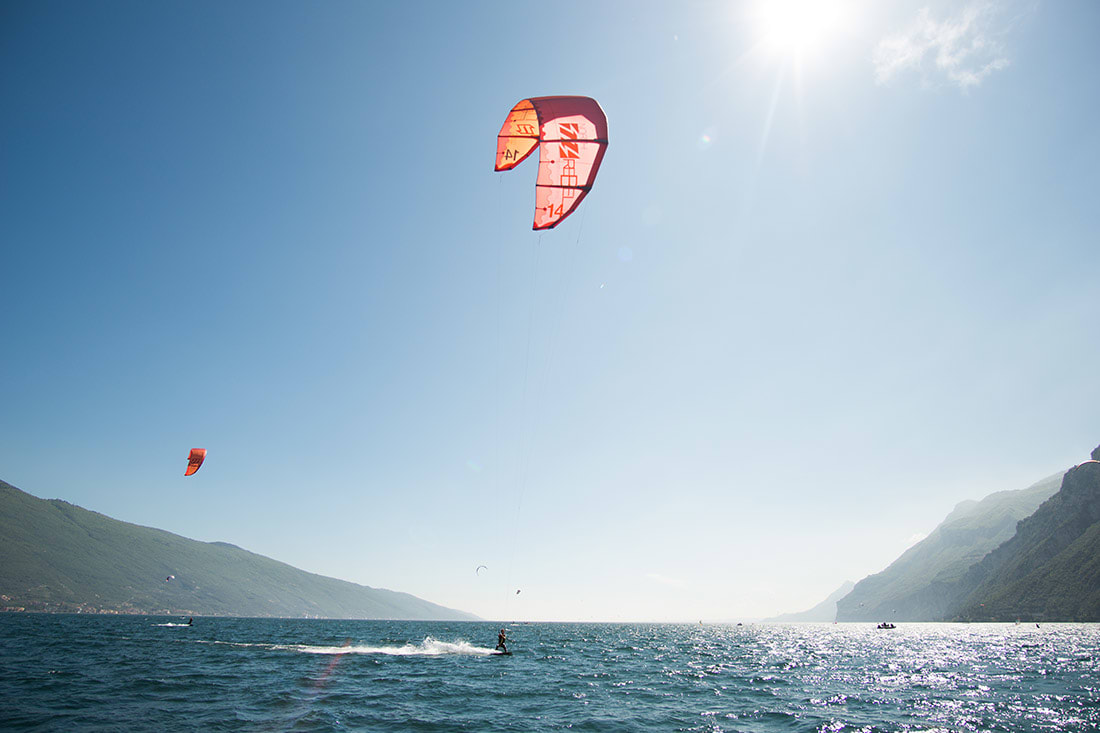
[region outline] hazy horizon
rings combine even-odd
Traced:
[[[0,334],[9,351],[0,370],[0,478],[30,493],[202,541],[225,541],[310,572],[401,592],[490,619],[742,621],[807,610],[843,584],[882,570],[965,500],[1029,486],[1086,459],[1098,442],[1100,225],[1094,204],[1100,175],[1098,3],[1019,2],[559,3],[555,19],[538,5],[404,3],[45,2],[6,3],[2,12],[0,262],[5,282]],[[536,161],[494,174],[496,134],[516,101],[560,93],[593,96],[607,114],[610,145],[590,195],[556,230],[531,232]],[[190,448],[210,451],[196,475],[183,477]]]

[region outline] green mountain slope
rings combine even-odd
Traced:
[[[1046,501],[1033,515],[1020,522],[1014,536],[970,569],[960,583],[963,598],[950,617],[968,620],[1009,620],[1015,618],[1042,620],[1100,621],[1100,464],[1100,447],[1092,460],[1076,466],[1065,474],[1059,492]]]
[[[1015,534],[1017,523],[1034,512],[1046,500],[1057,491],[1061,478],[1060,474],[1046,478],[1024,490],[996,492],[979,501],[961,502],[929,536],[909,549],[882,572],[863,579],[837,605],[837,621],[917,621],[942,619],[957,605],[961,591],[957,583],[972,566]]]
[[[164,531],[122,522],[59,500],[41,500],[0,480],[0,607],[30,610],[252,616],[358,618],[437,620],[475,620],[473,615],[434,604],[408,594],[371,588],[310,573],[225,543],[202,543]]]

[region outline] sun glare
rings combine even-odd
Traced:
[[[757,5],[756,14],[764,44],[772,53],[800,56],[804,56],[814,51],[845,29],[850,20],[848,6],[841,0],[764,0]]]

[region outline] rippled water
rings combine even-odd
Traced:
[[[0,727],[5,730],[510,731],[558,730],[593,731],[1100,731],[1100,627],[1093,625],[906,625],[884,632],[869,624],[720,626],[595,624],[522,624],[509,626],[513,657],[489,656],[498,629],[493,624],[196,618],[194,627],[165,625],[180,619],[0,614]]]

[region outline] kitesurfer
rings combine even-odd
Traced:
[[[507,640],[504,628],[499,630],[498,637],[498,641],[496,649],[507,653],[506,642]]]

